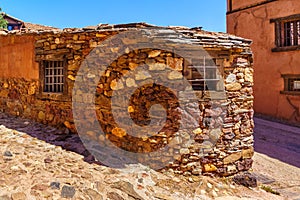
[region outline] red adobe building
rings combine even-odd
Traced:
[[[300,125],[300,31],[300,0],[227,0],[228,9],[227,12],[227,32],[236,35],[253,40],[252,48],[254,55],[254,94],[255,98],[254,105],[255,112],[264,115]]]

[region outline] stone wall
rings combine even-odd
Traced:
[[[33,46],[35,49],[23,49],[18,46],[24,47],[20,44],[17,46],[9,43],[1,48],[1,51],[10,51],[12,59],[5,59],[1,56],[1,69],[6,69],[6,65],[10,66],[8,72],[2,74],[0,79],[1,85],[0,98],[1,96],[1,110],[10,114],[36,120],[43,123],[60,127],[66,127],[73,132],[76,132],[72,123],[73,119],[72,114],[71,103],[72,85],[75,79],[75,75],[82,61],[96,44],[106,38],[104,34],[100,35],[95,32],[91,34],[84,33],[78,33],[74,34],[68,33],[61,34],[50,31],[38,34],[34,33],[16,34],[1,36],[1,41],[11,41],[11,38],[15,38],[18,40],[23,40],[27,38],[34,38],[26,42]],[[31,61],[35,67],[43,60],[56,60],[61,58],[61,56],[67,56],[67,76],[66,83],[68,87],[66,95],[54,94],[43,94],[41,91],[41,86],[38,75],[33,77],[24,75],[24,77],[20,78],[21,73],[18,73],[18,69],[22,66],[24,72],[32,75],[39,72],[38,66],[32,69],[32,64],[27,62]],[[14,52],[19,52],[26,54],[32,53],[35,56],[33,61],[25,56],[21,59],[24,65],[14,64]],[[115,34],[111,32],[106,35]]]
[[[190,93],[179,94],[162,85],[146,82],[150,75],[141,71],[133,76],[122,79],[128,73],[144,66],[146,71],[152,71],[156,77],[165,76],[160,73],[166,71],[165,66],[170,66],[174,71],[168,72],[166,81],[182,79],[181,75],[188,64],[188,60],[170,51],[154,49],[125,50],[126,53],[110,64],[105,73],[97,83],[95,94],[96,119],[90,116],[92,108],[82,108],[81,112],[86,121],[91,128],[83,134],[90,140],[102,142],[106,138],[118,147],[131,152],[146,153],[158,150],[169,143],[171,147],[161,155],[169,163],[167,169],[173,172],[186,175],[211,174],[217,174],[225,176],[249,169],[252,163],[253,147],[253,94],[252,90],[253,82],[253,70],[251,52],[249,47],[250,41],[230,35],[211,33],[198,30],[178,29],[188,38],[204,48],[213,59],[218,67],[223,78],[225,91],[196,91],[196,101]],[[105,39],[127,29],[101,29],[99,30],[66,30],[62,32],[27,33],[35,37],[35,57],[36,61],[65,59],[67,63],[66,84],[67,90],[62,94],[44,93],[41,89],[41,81],[3,76],[0,80],[0,107],[2,111],[39,121],[48,124],[68,128],[71,132],[76,132],[72,110],[72,101],[83,102],[93,98],[85,91],[79,90],[73,91],[75,78],[84,79],[89,72],[79,72],[82,63],[96,46],[103,44]],[[122,107],[111,106],[112,93],[143,84],[147,84],[135,91],[129,98],[128,113],[133,121],[143,127],[151,123],[149,111],[152,105],[161,104],[161,109],[153,117],[158,118],[166,113],[166,121],[162,128],[154,135],[147,136],[142,130],[138,138],[128,134],[130,127],[120,128],[113,115],[112,109],[118,110]],[[100,134],[94,125],[100,123],[104,134]],[[128,38],[120,41],[120,45],[128,43]],[[113,48],[112,53],[118,53],[121,49]],[[179,102],[184,104],[185,109],[180,109]],[[97,80],[92,76],[91,85]],[[101,56],[101,50],[94,53]],[[179,124],[184,124],[183,128]],[[153,162],[157,158],[153,157]],[[160,28],[165,30],[169,28]]]

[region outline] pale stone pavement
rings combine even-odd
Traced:
[[[92,157],[82,145],[78,137],[71,135],[66,131],[43,125],[27,120],[8,116],[0,112],[0,200],[69,199],[109,199],[113,200],[142,199],[160,199],[171,200],[178,199],[183,200],[236,199],[248,200],[252,199],[267,200],[298,199],[297,188],[300,184],[298,177],[300,173],[299,168],[284,163],[261,154],[255,154],[253,171],[261,183],[269,185],[279,191],[283,195],[279,196],[268,193],[258,187],[251,189],[236,185],[228,179],[220,179],[200,176],[186,177],[159,173],[142,166],[132,166],[122,171],[102,166],[94,162]],[[255,143],[257,149],[260,143]],[[287,181],[283,179],[294,179]],[[256,133],[256,138],[260,135]]]

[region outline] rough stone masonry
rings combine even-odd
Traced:
[[[174,38],[182,44],[192,43],[205,49],[220,72],[215,78],[221,77],[225,82],[216,83],[214,90],[207,90],[205,85],[196,89],[197,104],[188,93],[183,95],[175,94],[163,85],[148,84],[149,75],[146,71],[152,71],[158,78],[167,65],[174,69],[167,76],[168,81],[180,79],[184,76],[189,76],[188,81],[193,85],[193,70],[187,71],[190,63],[188,59],[181,57],[173,52],[159,49],[147,49],[129,50],[118,48],[111,49],[111,53],[127,52],[110,64],[98,83],[94,96],[97,119],[90,118],[90,108],[83,108],[82,113],[88,120],[91,129],[85,132],[85,136],[93,141],[101,141],[108,139],[118,147],[131,152],[144,153],[155,151],[163,147],[167,144],[172,144],[172,148],[163,154],[163,158],[170,162],[163,170],[168,170],[183,175],[215,174],[223,176],[232,175],[251,168],[253,152],[253,72],[252,53],[250,47],[252,41],[231,35],[204,31],[198,28],[172,27],[157,27],[142,23],[119,25],[101,25],[94,28],[84,29],[70,29],[47,31],[24,30],[20,32],[4,33],[0,35],[0,39],[11,41],[19,37],[29,36],[34,38],[35,61],[40,63],[39,71],[40,79],[29,79],[0,76],[0,108],[2,112],[33,119],[39,122],[67,129],[72,132],[76,132],[72,110],[72,98],[76,97],[76,101],[84,101],[93,98],[84,91],[79,90],[72,93],[75,79],[79,77],[84,77],[86,73],[77,73],[84,59],[90,54],[93,49],[102,44],[109,37],[128,30],[150,29],[157,35],[153,38]],[[137,85],[148,83],[131,94],[128,108],[128,112],[135,123],[144,126],[150,123],[149,109],[156,104],[160,104],[166,113],[166,121],[162,129],[154,135],[147,137],[134,137],[128,134],[124,128],[120,128],[114,119],[111,106],[111,100],[113,92]],[[43,61],[64,61],[64,89],[62,93],[49,93],[44,91]],[[125,74],[136,69],[140,66],[145,66],[146,72],[138,73],[134,77],[122,79]],[[95,123],[100,123],[101,127],[105,134],[100,134],[92,128]],[[124,38],[118,42],[120,46],[132,43],[134,39]],[[178,108],[178,101],[183,102],[187,109],[182,110]],[[179,130],[180,122],[189,126]],[[100,51],[94,53],[100,57],[104,53]],[[199,58],[197,62],[206,62],[205,58]],[[179,33],[185,37],[177,38]],[[199,113],[199,120],[194,113]],[[224,91],[217,90],[223,87]],[[189,119],[184,122],[180,119]],[[8,48],[7,45],[0,48]]]

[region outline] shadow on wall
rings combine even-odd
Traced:
[[[300,124],[300,103],[299,98],[286,97],[287,100],[289,104],[294,110],[290,118],[291,121],[299,122]]]

